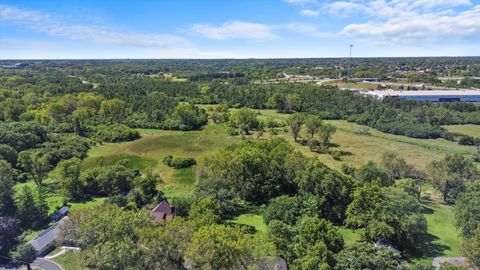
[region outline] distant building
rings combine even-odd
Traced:
[[[383,99],[387,97],[393,98],[397,98],[407,100],[423,101],[438,102],[480,102],[480,90],[426,90],[418,91],[414,90],[410,91],[396,90],[386,90],[380,91],[373,91],[363,92],[363,94],[369,95],[374,97],[378,99]]]
[[[463,257],[435,257],[432,262],[432,266],[437,270],[441,269],[442,264],[449,264],[458,267],[462,267],[466,268],[470,270],[479,270],[479,268],[470,263],[468,259]]]
[[[158,204],[152,211],[152,218],[157,221],[162,221],[168,219],[170,219],[174,217],[174,206],[172,206],[165,200],[164,200]]]
[[[37,256],[40,256],[45,254],[49,251],[54,248],[58,239],[61,228],[62,225],[67,217],[63,217],[60,221],[43,232],[38,236],[29,242],[35,249],[37,252]]]

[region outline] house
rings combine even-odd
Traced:
[[[479,270],[479,268],[474,266],[472,263],[470,263],[468,259],[464,257],[435,257],[432,262],[432,266],[437,270],[441,269],[442,264],[449,264],[458,267],[463,267],[470,270]]]
[[[57,222],[62,219],[62,218],[68,214],[69,210],[69,208],[67,207],[62,207],[53,214],[50,216],[51,220]]]
[[[175,208],[169,204],[166,200],[164,200],[158,204],[152,211],[152,218],[157,221],[162,221],[166,219],[170,219],[174,217],[174,212]]]
[[[60,233],[61,227],[67,217],[63,217],[60,221],[43,232],[38,236],[29,242],[35,249],[37,252],[37,256],[40,256],[45,254],[52,249],[55,245]]]

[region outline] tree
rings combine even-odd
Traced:
[[[305,117],[303,114],[299,113],[294,113],[296,114],[291,115],[286,121],[290,128],[292,132],[295,142],[297,142],[298,135],[301,130],[303,125],[305,122]]]
[[[327,148],[329,147],[331,138],[336,131],[336,127],[330,124],[325,124],[321,125],[318,131],[318,134],[321,145],[325,148]]]
[[[439,161],[433,161],[428,168],[430,180],[435,188],[442,193],[444,201],[447,203],[448,197],[457,198],[458,194],[464,190],[465,184],[474,180],[480,175],[478,170],[472,161],[458,154],[453,155],[448,155],[443,159]]]
[[[343,247],[344,243],[342,237],[335,227],[326,220],[315,217],[304,216],[299,220],[294,229],[295,231],[295,235],[292,247],[295,258],[292,263],[295,269],[302,269],[306,270],[311,269],[328,269],[335,265],[334,254],[338,253]]]
[[[40,190],[43,186],[43,181],[46,177],[51,167],[49,159],[50,159],[48,154],[45,155],[38,151],[22,151],[19,155],[19,162],[21,167],[28,173],[30,177],[35,183]]]
[[[172,118],[178,120],[184,126],[179,128],[182,130],[187,130],[196,129],[207,123],[208,119],[205,110],[193,105],[186,103],[181,103],[175,107],[173,114],[172,113]]]
[[[257,118],[257,114],[254,110],[247,108],[242,108],[233,112],[232,113],[230,119],[229,125],[233,127],[239,128],[241,132],[244,132],[245,134],[249,134],[249,131],[253,130],[259,127],[260,123]]]
[[[391,179],[388,174],[377,166],[373,161],[369,161],[368,163],[359,168],[356,172],[356,177],[359,181],[359,182],[364,184],[365,183],[378,182],[380,185],[385,186],[389,186],[393,184],[394,180]]]
[[[473,231],[472,231],[470,236],[463,244],[463,249],[462,247],[463,252],[470,261],[477,266],[480,267],[480,226]]]
[[[359,269],[382,270],[394,270],[399,269],[399,265],[403,262],[401,256],[387,248],[375,247],[372,243],[364,242],[355,242],[354,244],[343,249],[336,257],[336,264],[335,269],[340,270],[355,270]]]
[[[17,205],[18,211],[18,215],[23,228],[39,228],[47,220],[48,214],[48,208],[43,199],[41,192],[38,191],[35,195],[32,190],[29,186],[24,186],[20,192]]]
[[[421,241],[426,232],[427,226],[425,218],[421,214],[421,209],[417,200],[412,196],[402,191],[392,188],[382,188],[376,183],[369,183],[359,188],[355,191],[352,202],[347,209],[347,225],[356,228],[366,228],[365,238],[376,241],[383,240],[394,243],[401,248],[408,250],[414,250],[418,248]]]
[[[351,202],[354,188],[354,183],[352,179],[337,172],[329,168],[321,162],[315,159],[313,159],[306,163],[305,169],[297,173],[295,181],[297,183],[302,204],[302,211],[310,215],[317,215],[337,224],[342,224],[345,219],[345,213],[348,206]]]
[[[293,253],[292,246],[292,240],[295,235],[294,227],[276,219],[272,219],[268,224],[268,237],[272,242],[276,248],[277,254],[289,262],[293,261],[295,257]]]
[[[466,238],[470,238],[472,235],[475,229],[480,228],[480,180],[478,180],[468,185],[468,186],[466,191],[460,195],[455,205],[455,211],[456,221],[457,227],[461,228],[462,235]]]
[[[417,202],[418,201],[420,200],[421,190],[421,186],[416,179],[406,178],[404,179],[400,179],[395,182],[395,187],[396,187],[409,194],[417,198]]]
[[[10,164],[4,160],[0,160],[0,216],[12,216],[16,213],[16,208],[13,195],[14,195],[13,187],[14,185],[15,173]]]
[[[316,134],[322,125],[323,123],[321,117],[320,117],[316,115],[309,115],[306,119],[305,124],[307,131],[310,135],[311,139]]]
[[[12,253],[12,256],[14,260],[18,262],[27,266],[27,269],[31,270],[31,268],[30,264],[33,263],[37,256],[37,252],[34,247],[30,244],[26,243],[28,244],[23,244],[17,247],[16,251]]]
[[[215,224],[202,227],[195,232],[186,253],[185,257],[188,264],[194,269],[243,269],[250,269],[256,265],[260,259],[263,259],[272,254],[273,246],[269,241],[260,235],[251,235],[247,233],[241,228]]]
[[[194,203],[191,207],[189,214],[189,220],[193,223],[198,227],[219,223],[220,219],[220,205],[211,198],[206,198],[198,201]]]
[[[106,118],[112,120],[116,122],[120,122],[124,120],[126,111],[126,104],[124,101],[117,99],[113,99],[109,100],[105,100],[101,102],[99,113],[103,118]]]
[[[72,158],[72,159],[61,161],[57,166],[60,182],[62,189],[63,193],[69,198],[74,200],[78,200],[84,196],[84,185],[80,178],[80,166],[81,160],[77,158]]]
[[[250,142],[246,141],[229,146],[210,157],[205,161],[208,171],[209,176],[223,179],[239,194],[240,198],[257,204],[267,203],[271,198],[286,194],[294,194],[296,190],[294,179],[296,172],[304,166],[304,156],[294,150],[292,146],[282,139],[275,138],[275,139]]]
[[[11,217],[4,217],[0,216],[0,256],[7,256],[12,248],[18,243],[18,238],[20,231],[17,225],[17,220]]]
[[[17,151],[12,147],[6,144],[0,144],[0,159],[3,159],[9,162],[12,166],[16,166],[17,160],[18,154],[17,156]]]
[[[299,217],[300,210],[300,206],[297,198],[295,197],[284,196],[280,196],[271,200],[270,202],[263,212],[263,216],[264,220],[267,225],[274,220],[278,220],[290,225],[294,225]]]

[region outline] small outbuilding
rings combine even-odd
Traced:
[[[166,200],[162,200],[152,211],[152,218],[157,221],[162,221],[164,220],[173,218],[175,214],[175,208],[174,206],[169,204]]]

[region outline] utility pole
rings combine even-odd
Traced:
[[[349,45],[350,49],[349,63],[348,68],[347,77],[348,87],[350,91],[351,89],[351,66],[352,52],[353,44],[351,44]]]

